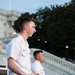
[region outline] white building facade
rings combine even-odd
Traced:
[[[0,9],[0,38],[5,38],[6,37],[13,36],[15,31],[14,30],[12,27],[14,25],[14,21],[21,15],[21,13],[14,11],[6,11],[2,9]]]

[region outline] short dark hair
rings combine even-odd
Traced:
[[[35,59],[37,59],[37,55],[41,52],[42,53],[44,52],[41,50],[36,50],[38,51],[34,51],[33,55]]]
[[[35,20],[32,18],[24,17],[22,16],[18,18],[14,23],[13,27],[15,31],[19,33],[23,31],[24,24],[30,22],[31,21],[35,23]]]

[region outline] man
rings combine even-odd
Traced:
[[[22,16],[17,19],[19,20],[16,20],[14,26],[13,26],[16,32],[20,33],[19,34],[16,38],[14,38],[8,43],[7,48],[7,55],[8,67],[10,70],[9,71],[9,75],[38,75],[36,74],[31,72],[31,66],[30,57],[30,53],[29,46],[27,41],[28,37],[31,37],[36,31],[35,27],[35,23],[34,20],[33,20],[29,18],[23,17]]]
[[[41,65],[44,61],[45,57],[43,51],[39,50],[37,52],[36,50],[33,54],[36,61],[32,64],[31,68],[32,72],[37,73],[40,75],[45,75],[45,73],[42,65]]]

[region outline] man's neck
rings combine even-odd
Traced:
[[[27,34],[25,33],[21,33],[22,38],[23,36],[23,38],[25,42],[28,38]]]

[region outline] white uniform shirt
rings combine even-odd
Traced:
[[[19,36],[10,41],[7,47],[7,59],[11,57],[14,59],[15,59],[16,63],[15,63],[21,70],[27,74],[31,74],[31,68],[30,55],[29,45],[28,44],[26,40],[25,42],[23,38],[20,34]],[[17,75],[11,71],[9,71],[9,75]]]
[[[44,69],[42,65],[39,61],[36,60],[31,66],[31,68],[32,72],[37,73],[39,73],[39,75],[45,75]]]

